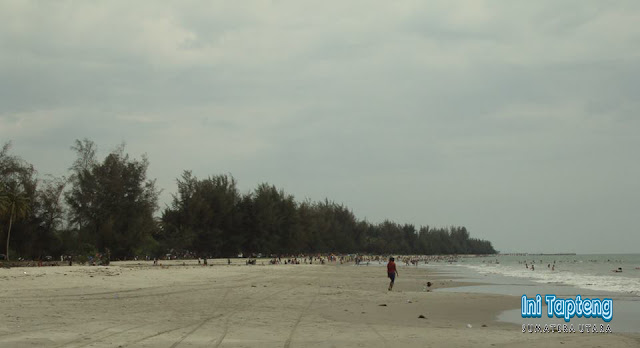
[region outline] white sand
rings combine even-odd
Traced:
[[[116,263],[109,267],[53,267],[0,269],[0,347],[324,347],[401,347],[502,346],[623,347],[640,347],[640,336],[625,334],[523,334],[519,325],[495,322],[494,318],[502,310],[520,307],[520,298],[494,295],[422,292],[427,279],[434,282],[436,287],[451,286],[457,283],[422,270],[400,268],[395,291],[387,292],[386,268],[373,266],[329,265],[223,266],[219,259],[214,266],[202,267],[192,260],[187,266],[155,267],[146,262]]]

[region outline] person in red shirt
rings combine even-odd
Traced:
[[[388,277],[390,278],[390,282],[388,290],[391,291],[393,287],[396,275],[397,276],[399,276],[394,259],[393,257],[390,257],[387,267]]]

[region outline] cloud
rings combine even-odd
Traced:
[[[96,141],[104,153],[123,141],[133,155],[149,154],[151,175],[165,191],[162,198],[166,203],[182,169],[193,169],[198,176],[231,172],[246,191],[267,180],[302,198],[332,198],[353,208],[356,214],[372,221],[393,220],[435,225],[463,224],[480,237],[492,239],[500,250],[521,250],[523,236],[539,236],[528,248],[539,251],[547,237],[569,242],[580,233],[597,233],[610,222],[621,241],[636,221],[627,207],[640,203],[627,193],[638,188],[633,178],[640,174],[634,151],[639,146],[636,90],[640,89],[639,3],[632,1],[609,3],[594,1],[548,1],[500,3],[472,0],[459,2],[439,1],[368,2],[364,1],[306,3],[295,1],[77,2],[2,1],[0,9],[0,141],[13,139],[15,151],[34,163],[41,172],[64,173],[74,157],[68,149],[74,139],[88,137]],[[586,241],[577,251],[598,251],[598,243]],[[604,251],[631,251],[622,243]]]

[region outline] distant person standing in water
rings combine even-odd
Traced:
[[[394,260],[396,260],[392,257],[391,256],[387,265],[388,277],[390,278],[390,282],[388,290],[391,291],[393,287],[395,279],[395,278],[398,274]]]

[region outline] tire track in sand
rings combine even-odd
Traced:
[[[300,313],[296,321],[293,326],[287,339],[284,344],[284,348],[289,348],[291,344],[292,339],[303,317],[309,310],[315,301],[318,296],[318,291],[317,291],[312,299],[309,303]]]
[[[170,347],[170,348],[174,348],[178,346],[185,339],[195,332],[212,319],[217,318],[222,316],[222,314],[218,314],[207,318],[204,320],[193,329],[185,334],[179,338],[179,340],[173,343]]]
[[[110,300],[114,298],[109,295],[119,295],[124,294],[124,296],[119,296],[120,299],[127,299],[145,297],[151,297],[180,294],[190,292],[232,288],[236,287],[240,287],[257,279],[261,278],[261,276],[252,276],[250,277],[244,277],[239,280],[228,280],[241,284],[230,286],[218,286],[208,283],[201,284],[185,289],[158,292],[158,290],[163,290],[169,287],[176,287],[178,288],[190,285],[173,284],[158,286],[145,287],[141,288],[88,293],[66,294],[53,294],[45,296],[40,295],[36,296],[24,296],[2,297],[1,299],[5,299],[40,302],[54,299],[58,302],[63,301],[77,302],[78,301],[103,300]]]
[[[273,292],[268,295],[246,304],[233,307],[233,310],[226,314],[226,316],[222,334],[213,344],[213,348],[218,348],[221,344],[225,338],[228,332],[229,328],[229,324],[232,317],[240,310],[249,307],[255,303],[263,301],[280,293],[296,289],[301,286],[299,284],[298,286],[286,289]],[[214,341],[212,340],[210,343]]]
[[[121,325],[116,325],[112,326],[95,331],[89,334],[81,335],[78,337],[70,341],[58,345],[54,348],[59,348],[67,346],[78,342],[86,339],[90,339],[93,335],[96,335],[108,330],[109,330],[117,327]]]
[[[137,325],[125,330],[111,333],[107,335],[100,337],[99,338],[84,342],[83,341],[81,345],[75,347],[73,348],[78,348],[85,347],[92,344],[103,340],[107,338],[127,332],[138,328],[141,327],[149,325],[150,324],[140,324],[142,325]]]
[[[260,302],[284,292],[290,291],[298,288],[303,285],[298,285],[293,287],[292,287],[281,290],[275,291],[264,297],[262,297],[251,302],[240,306],[236,306],[234,310],[228,313],[225,321],[222,335],[213,343],[213,340],[209,342],[209,344],[214,343],[211,345],[215,348],[218,348],[224,340],[228,332],[229,328],[229,323],[234,314],[236,314],[239,310],[250,306],[258,302]],[[299,276],[303,274],[308,273],[308,271],[295,274]],[[278,280],[283,277],[277,277],[276,280]]]
[[[181,326],[176,328],[176,327],[158,332],[154,334],[137,339],[138,340],[131,341],[121,345],[123,348],[155,337],[160,336],[164,334],[183,329],[193,325],[194,324],[188,324],[190,325]]]
[[[371,330],[375,332],[375,333],[383,342],[385,347],[389,347],[389,345],[387,339],[379,333],[379,331],[371,324],[367,323],[367,325]]]
[[[175,348],[187,338],[211,320],[222,316],[222,314],[217,314],[206,318],[199,324],[193,329],[182,336],[175,342],[169,348]],[[215,310],[214,313],[218,311],[221,304],[223,304],[226,298],[231,290],[229,287],[227,290],[215,306]],[[156,336],[158,335],[153,335]]]
[[[141,327],[159,324],[156,322],[152,323],[147,323],[133,326],[123,331],[114,332],[91,340],[87,342],[82,342],[82,344],[73,348],[81,348],[89,345],[117,335],[122,334]],[[95,335],[114,328],[121,325],[118,325],[96,331],[88,335],[84,335],[73,340],[65,343],[55,348],[66,347],[75,343],[80,343],[79,341],[90,339],[95,336]],[[144,337],[133,342],[134,343],[138,343],[147,339],[191,326],[192,324],[162,331],[149,336]],[[170,347],[174,347],[191,334],[210,320],[220,316],[220,315],[208,317],[194,329],[182,337],[178,342],[175,343]],[[216,306],[217,309],[221,303],[222,303],[231,289],[229,287],[223,296]],[[132,341],[122,345],[123,347],[132,344]]]

